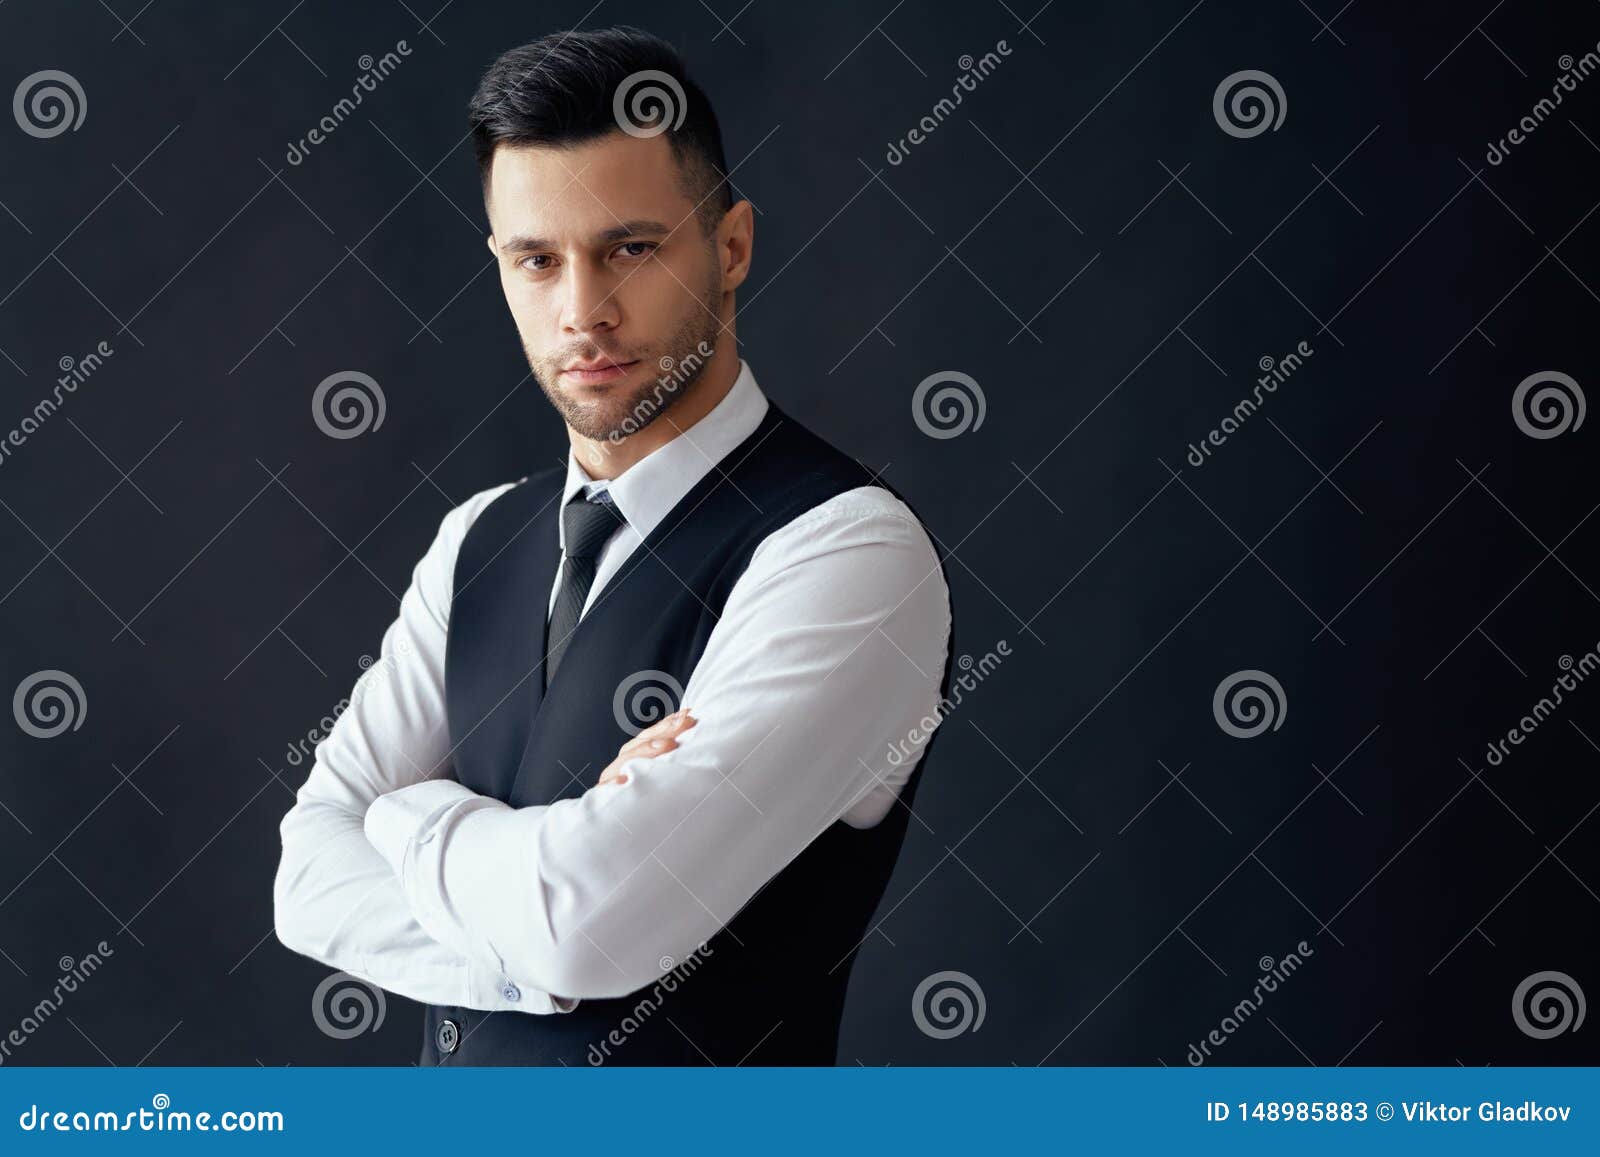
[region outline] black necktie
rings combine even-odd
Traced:
[[[548,686],[580,618],[596,573],[599,555],[606,542],[625,521],[607,493],[603,492],[592,498],[576,497],[563,509],[564,559],[554,603],[547,627],[544,684]]]

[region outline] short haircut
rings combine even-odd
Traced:
[[[562,147],[584,143],[624,129],[614,108],[619,88],[640,72],[665,73],[683,94],[681,103],[674,91],[668,111],[676,126],[665,129],[687,195],[694,202],[703,233],[709,235],[733,203],[718,122],[709,100],[688,74],[681,58],[671,44],[637,27],[625,26],[553,33],[502,54],[485,73],[469,105],[469,121],[484,194],[488,199],[493,158],[497,145]],[[630,85],[630,91],[660,86],[659,78],[645,78]],[[643,103],[646,111],[661,116],[661,102]]]

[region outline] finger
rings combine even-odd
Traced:
[[[612,782],[625,783],[628,777],[617,769],[633,758],[652,758],[678,747],[676,736],[685,732],[697,724],[698,720],[690,714],[688,709],[682,709],[642,732],[620,748],[614,761],[604,770],[596,785]]]
[[[686,714],[676,714],[645,730],[619,748],[618,758],[640,755],[647,756],[658,754],[676,745],[676,738],[696,724],[697,720]]]
[[[688,713],[688,709],[684,708],[669,715],[639,733],[634,739],[649,739],[673,734],[692,721],[692,717]]]
[[[677,746],[677,740],[671,736],[660,736],[653,738],[638,738],[620,748],[615,762],[619,763],[634,758],[650,758],[663,754]]]

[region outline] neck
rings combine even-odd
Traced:
[[[674,403],[646,426],[632,434],[616,440],[586,438],[568,426],[569,442],[578,461],[593,480],[614,480],[636,463],[691,428],[707,415],[727,394],[738,377],[740,366],[736,344],[731,338],[720,344],[699,375]]]

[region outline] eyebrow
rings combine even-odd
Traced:
[[[604,230],[594,235],[594,244],[599,245],[614,244],[633,236],[670,233],[672,228],[659,221],[644,219],[634,219]],[[504,253],[518,254],[556,249],[560,246],[550,239],[519,234],[511,237],[498,246]]]

